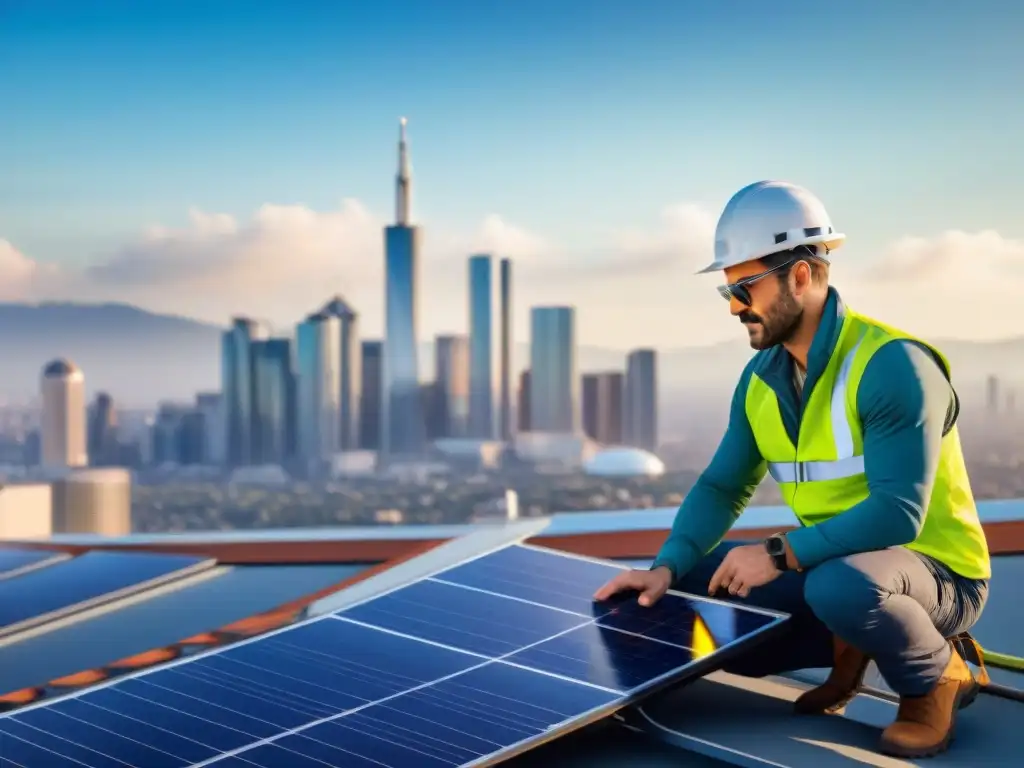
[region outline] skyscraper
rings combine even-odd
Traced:
[[[295,442],[295,386],[291,355],[291,341],[283,338],[255,341],[252,346],[254,381],[254,434],[253,457],[254,463],[283,465],[294,456]]]
[[[339,376],[339,425],[340,433],[338,445],[341,451],[355,450],[359,444],[359,418],[362,384],[360,371],[362,354],[359,342],[358,313],[341,297],[336,296],[322,308],[322,312],[337,318],[340,322],[339,335],[339,352],[338,359],[340,367]]]
[[[86,466],[88,462],[85,388],[83,372],[73,362],[58,358],[45,366],[42,373],[41,388],[42,407],[41,440],[42,463],[45,468],[55,470]]]
[[[341,395],[341,320],[336,316],[322,312],[311,315],[298,326],[296,333],[296,354],[298,374],[298,434],[299,454],[308,473],[314,476],[319,475],[329,457],[339,450],[340,437]]]
[[[507,257],[500,260],[500,325],[499,406],[499,438],[508,441],[512,433],[511,410],[511,322],[511,261]]]
[[[490,255],[483,254],[472,256],[469,260],[469,355],[470,375],[469,436],[475,438],[492,439],[494,435],[494,423],[493,404],[494,397],[492,377],[493,367],[493,309],[492,260]]]
[[[87,450],[90,463],[94,466],[108,466],[115,465],[118,459],[117,418],[111,396],[105,392],[99,392],[88,412],[87,428],[88,432]]]
[[[223,463],[225,456],[224,440],[225,436],[224,423],[224,399],[222,393],[216,392],[197,393],[195,406],[197,411],[203,416],[204,441],[203,455],[205,463],[216,465]]]
[[[383,424],[383,380],[382,376],[383,356],[383,342],[375,340],[366,340],[361,343],[361,400],[359,420],[359,448],[367,450],[379,450],[381,446],[381,435]]]
[[[384,393],[381,449],[384,454],[417,454],[424,448],[425,426],[419,379],[417,340],[417,297],[419,240],[418,229],[411,225],[411,172],[406,135],[406,119],[402,118],[400,124],[399,159],[396,181],[396,223],[385,228],[385,336],[383,366]]]
[[[255,383],[253,366],[252,343],[265,337],[265,333],[254,320],[243,317],[235,317],[229,330],[222,333],[221,377],[225,416],[224,420],[226,456],[227,463],[232,466],[242,466],[252,464],[254,457],[255,407]]]
[[[629,445],[651,451],[655,450],[658,444],[657,423],[657,385],[656,352],[652,349],[638,349],[628,353],[625,384],[624,433],[624,442]]]
[[[530,417],[530,383],[531,379],[530,370],[526,369],[520,373],[519,382],[517,408],[517,427],[519,432],[527,432],[531,431]]]
[[[582,384],[582,418],[584,432],[592,439],[606,445],[621,444],[623,437],[623,401],[624,375],[620,372],[604,372],[583,375]]]
[[[531,311],[530,380],[530,426],[533,431],[572,433],[578,432],[580,423],[579,400],[580,383],[577,367],[576,333],[574,308],[569,306],[533,307]]]
[[[435,365],[438,402],[438,418],[441,424],[441,434],[446,437],[462,437],[466,435],[468,425],[470,381],[469,342],[467,336],[437,336],[435,343]]]

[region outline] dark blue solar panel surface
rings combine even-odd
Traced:
[[[719,646],[778,624],[778,617],[669,594],[656,609],[640,609],[633,598],[595,607],[589,595],[619,569],[529,547],[513,546],[334,614],[210,654],[117,681],[106,687],[0,717],[0,766],[143,766],[161,768],[210,764],[218,768],[358,766],[417,767],[483,765],[624,704],[657,683],[680,676],[694,667],[694,653],[687,643],[697,623],[711,627]]]
[[[0,579],[11,572],[30,566],[37,565],[49,560],[61,557],[60,553],[44,550],[12,549],[0,548]]]
[[[0,632],[15,625],[98,598],[112,592],[142,585],[153,580],[169,577],[179,571],[200,565],[206,559],[189,556],[141,553],[93,551],[45,568],[35,570],[13,579],[0,581]]]

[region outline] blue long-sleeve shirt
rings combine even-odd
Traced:
[[[950,383],[932,354],[915,342],[899,341],[884,345],[869,361],[857,391],[857,406],[863,429],[865,470],[870,492],[866,499],[823,523],[795,529],[786,535],[797,561],[806,568],[836,557],[910,543],[916,538],[923,524],[937,469],[942,437],[957,416],[958,401]],[[728,427],[715,455],[681,505],[670,533],[652,566],[667,565],[677,579],[720,542],[746,506],[767,471],[745,412],[746,392],[754,364],[746,367],[734,393]],[[812,345],[805,388],[808,392],[831,355],[843,311],[838,295],[831,291],[824,321]],[[784,419],[798,420],[799,396],[791,383],[791,403],[779,398]],[[780,357],[789,354],[778,348],[772,352]]]

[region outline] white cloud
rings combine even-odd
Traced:
[[[866,267],[858,267],[855,252],[847,262],[838,251],[832,279],[858,310],[910,331],[930,337],[988,339],[1022,334],[1017,307],[1024,288],[1024,241],[1005,237],[992,229],[974,233],[950,229],[933,237],[907,236],[894,242]]]
[[[343,293],[360,309],[370,333],[379,333],[383,306],[383,220],[352,199],[333,210],[318,212],[302,206],[263,205],[245,222],[226,214],[192,211],[186,227],[152,227],[102,260],[78,271],[37,262],[8,242],[0,239],[0,301],[68,299],[88,301],[128,301],[158,311],[172,311],[223,323],[233,313],[250,314],[286,327],[335,293]],[[515,260],[516,327],[524,334],[529,304],[557,301],[576,304],[581,310],[582,341],[620,346],[640,343],[671,347],[738,337],[738,327],[713,289],[718,277],[693,275],[711,259],[715,212],[686,203],[666,207],[650,228],[615,230],[613,216],[595,222],[596,245],[569,247],[492,214],[470,233],[439,232],[426,225],[423,235],[423,304],[420,317],[425,331],[465,329],[467,321],[465,258],[472,252],[486,251]],[[857,309],[913,331],[940,336],[983,337],[1017,332],[1015,306],[1024,287],[1024,243],[990,231],[973,233],[949,231],[930,238],[907,237],[895,242],[867,268],[859,268],[855,249],[837,251],[832,280]]]

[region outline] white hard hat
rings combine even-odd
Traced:
[[[818,198],[804,188],[783,181],[760,181],[743,188],[731,198],[720,216],[715,233],[715,261],[697,274],[721,270],[748,261],[804,245],[825,245],[829,251],[839,247],[845,239],[845,235],[836,232],[824,206]]]

